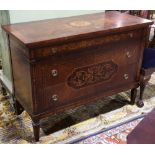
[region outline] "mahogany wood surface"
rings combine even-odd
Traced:
[[[103,13],[66,18],[24,23],[4,26],[2,27],[7,33],[9,37],[9,41],[12,65],[14,85],[14,95],[16,99],[29,114],[33,120],[33,124],[35,140],[39,141],[39,120],[45,117],[85,104],[92,102],[102,97],[111,95],[132,89],[131,94],[131,102],[135,102],[136,93],[136,89],[139,85],[140,77],[140,72],[143,54],[143,50],[147,40],[147,34],[151,21],[125,14],[112,11],[112,12]]]
[[[23,43],[28,46],[40,46],[54,43],[58,43],[59,44],[67,41],[71,42],[75,39],[81,39],[84,37],[88,38],[88,36],[92,38],[95,34],[95,38],[98,35],[102,35],[106,33],[111,33],[118,32],[121,30],[119,29],[125,30],[129,30],[136,29],[137,27],[141,28],[146,26],[152,22],[146,19],[141,18],[132,16],[127,14],[122,14],[118,12],[114,11],[110,11],[112,12],[102,13],[98,13],[94,14],[86,15],[71,17],[55,19],[38,21],[23,23],[15,24],[2,27],[7,31],[7,32],[15,37]]]

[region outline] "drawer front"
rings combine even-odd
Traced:
[[[96,38],[83,40],[65,44],[64,45],[60,45],[49,47],[42,48],[34,50],[31,51],[31,58],[34,59],[40,58],[42,59],[44,57],[53,56],[66,53],[75,52],[78,50],[78,51],[82,49],[87,49],[100,46],[107,44],[112,44],[117,43],[122,41],[126,41],[137,40],[141,38],[143,33],[143,30],[139,29],[140,30],[136,30],[122,33],[105,36]]]
[[[123,85],[136,83],[140,56],[140,45],[141,39],[138,40],[123,41],[118,43],[108,44],[86,50],[82,50],[73,54],[73,53],[51,57],[42,60],[38,62],[34,67],[35,87],[35,96],[37,105],[36,106],[38,112],[42,112],[49,109],[53,109],[53,112],[56,107],[67,106],[72,104],[77,101],[81,101],[91,96],[95,95],[121,87]]]
[[[47,105],[52,106],[56,107],[54,108],[60,107],[64,107],[72,104],[79,101],[81,102],[93,96],[95,97],[97,95],[104,94],[104,92],[109,92],[126,85],[135,83],[137,79],[137,64],[133,64],[126,66],[119,67],[119,65],[112,62],[103,62],[105,63],[101,63],[91,66],[89,66],[75,70],[73,72],[68,78],[66,82],[61,83],[51,86],[47,87],[44,89],[46,96],[46,101]]]
[[[37,79],[35,83],[36,87],[36,97],[38,105],[36,106],[38,112],[41,112],[49,109],[49,108],[53,110],[57,107],[66,106],[70,105],[77,101],[84,100],[87,98],[100,94],[104,94],[104,92],[111,91],[121,87],[125,85],[130,84],[136,83],[137,79],[137,75],[138,65],[137,63],[125,65],[122,65],[112,60],[107,60],[105,61],[100,61],[99,63],[93,64],[94,65],[88,63],[88,64],[89,65],[76,68],[74,68],[72,64],[70,68],[68,65],[67,76],[61,75],[62,76],[64,80],[60,82],[56,80],[55,79],[56,82],[52,84],[48,81],[47,80],[45,75],[44,77],[44,70],[40,69],[39,74],[43,76],[37,76]]]

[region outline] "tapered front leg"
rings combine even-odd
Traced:
[[[40,120],[36,119],[32,119],[32,124],[33,128],[34,136],[35,141],[38,142],[39,141],[40,133]]]
[[[137,88],[133,88],[132,90],[131,88],[131,99],[130,104],[132,104],[132,106],[135,102],[135,101],[137,94]]]

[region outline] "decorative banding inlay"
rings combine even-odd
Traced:
[[[102,82],[108,80],[116,73],[118,69],[118,65],[116,64],[112,61],[106,61],[108,62],[99,63],[97,64],[84,67],[75,69],[71,75],[68,78],[67,82],[70,87],[77,89],[81,88],[94,84]]]

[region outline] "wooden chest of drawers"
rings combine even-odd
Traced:
[[[128,15],[115,12],[109,12],[59,19],[48,20],[3,26],[3,28],[8,34],[13,73],[14,89],[14,103],[18,114],[22,113],[22,109],[26,110],[32,118],[34,131],[35,140],[39,141],[39,120],[52,114],[63,112],[64,110],[88,103],[101,97],[110,95],[131,89],[132,89],[131,99],[134,103],[136,88],[138,87],[144,46],[147,40],[147,35],[151,21]]]

